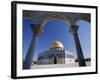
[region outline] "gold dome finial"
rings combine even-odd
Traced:
[[[50,48],[64,48],[63,44],[59,41],[54,41]]]

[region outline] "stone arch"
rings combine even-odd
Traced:
[[[83,19],[78,19],[78,21],[77,19],[75,23],[77,23],[79,21],[83,21],[88,23],[91,24],[91,21],[90,21]]]
[[[81,20],[85,21],[89,23],[91,23],[91,16],[89,15],[83,15],[85,16],[81,16],[77,19],[76,19],[75,23]]]
[[[58,19],[62,20],[70,26],[71,26],[71,22],[67,17],[63,16],[49,16],[45,18],[44,18],[41,23],[42,28],[47,22],[48,22],[53,19]]]

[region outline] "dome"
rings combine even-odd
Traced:
[[[50,48],[64,48],[63,44],[59,41],[54,41]]]

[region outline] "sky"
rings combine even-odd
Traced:
[[[69,51],[73,52],[73,56],[76,58],[77,57],[76,52],[76,50],[74,40],[72,34],[69,32],[70,26],[62,20],[58,19],[53,19],[49,21],[43,26],[43,32],[39,37],[38,35],[35,47],[35,50],[33,58],[33,60],[36,60],[38,56],[38,54],[39,54],[44,51],[49,49],[49,48],[53,42],[57,40],[61,41],[64,46],[65,49]],[[91,56],[90,51],[91,51],[90,48],[90,31],[91,33],[90,24],[88,22],[81,20],[79,21],[78,22],[77,20],[76,25],[79,25],[78,35],[80,40],[80,42],[83,52],[84,57],[86,58]],[[23,21],[23,58],[25,58],[30,42],[32,38],[32,32],[30,28],[30,24],[34,24],[36,23],[35,20],[25,19]]]

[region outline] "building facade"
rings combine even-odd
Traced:
[[[59,41],[54,41],[52,45],[51,45],[49,49],[39,54],[37,62],[37,64],[41,65],[40,64],[42,65],[43,64],[66,64],[75,63],[75,60],[71,52],[66,50],[66,48],[65,50],[63,44]]]

